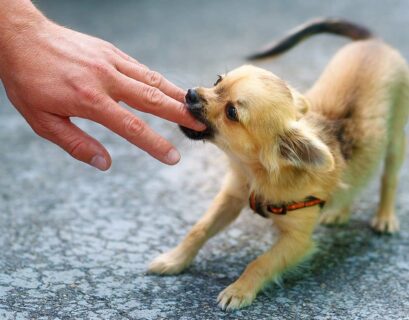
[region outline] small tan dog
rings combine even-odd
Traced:
[[[269,251],[260,256],[249,264],[239,279],[222,291],[218,297],[219,305],[224,309],[237,309],[250,304],[262,288],[278,277],[286,270],[299,263],[313,252],[312,233],[318,221],[327,224],[340,224],[348,221],[353,200],[374,172],[381,161],[385,159],[379,208],[372,222],[372,227],[379,232],[393,233],[399,229],[394,210],[395,195],[399,169],[403,161],[405,140],[404,128],[409,112],[409,71],[406,63],[399,53],[371,35],[365,28],[341,20],[318,20],[300,27],[268,50],[252,57],[257,58],[282,53],[310,35],[326,32],[347,36],[357,41],[347,45],[337,53],[313,87],[304,96],[270,72],[251,66],[243,66],[220,77],[213,88],[198,88],[189,90],[186,98],[190,112],[209,127],[203,132],[196,132],[186,128],[181,128],[190,139],[205,139],[215,144],[226,153],[230,161],[230,170],[227,174],[224,185],[207,212],[176,248],[157,257],[150,265],[149,271],[160,274],[176,274],[185,269],[192,261],[205,242],[237,218],[240,212],[249,202],[253,210],[265,217],[273,219],[274,225],[279,231],[279,238]]]

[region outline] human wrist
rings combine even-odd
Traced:
[[[16,61],[16,55],[29,44],[26,42],[32,40],[41,34],[41,30],[45,30],[45,25],[52,23],[28,0],[0,0],[0,79],[3,79],[5,69],[10,69]]]
[[[30,0],[0,0],[0,48],[4,49],[8,42],[23,33],[29,30],[34,30],[39,28],[49,20],[34,6]]]

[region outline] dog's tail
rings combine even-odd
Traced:
[[[347,37],[353,40],[361,40],[373,37],[373,34],[366,28],[357,24],[342,19],[326,18],[322,18],[313,20],[302,25],[289,32],[285,37],[278,41],[268,45],[263,49],[247,57],[247,59],[252,60],[276,56],[281,54],[287,51],[302,41],[314,35],[322,33],[329,33]]]

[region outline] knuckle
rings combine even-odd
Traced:
[[[77,89],[81,102],[85,102],[87,104],[91,105],[95,105],[100,104],[103,100],[104,94],[95,89],[87,87],[78,87]]]
[[[104,55],[108,62],[109,61],[115,61],[115,54],[114,50],[107,48],[108,49],[103,49],[102,51]],[[104,74],[110,75],[111,73],[111,67],[110,69],[108,65],[107,67],[108,70],[103,71],[106,73]]]
[[[161,92],[156,88],[154,87],[150,87],[146,89],[145,93],[146,101],[150,104],[154,105],[158,105],[162,103],[163,99]]]
[[[146,76],[148,83],[149,84],[154,87],[158,87],[161,85],[162,81],[162,77],[159,73],[155,71],[147,70],[146,72]]]
[[[46,139],[52,135],[52,125],[47,121],[43,119],[36,119],[35,122],[34,122],[30,124],[34,132],[39,136]]]
[[[44,125],[37,123],[33,123],[35,124],[31,124],[31,126],[34,132],[39,136],[43,138],[47,138],[49,135],[49,131]]]
[[[102,61],[94,61],[96,62],[92,62],[90,66],[91,66],[91,70],[101,76],[106,76],[110,75],[112,71],[109,65],[106,63]]]
[[[105,40],[102,40],[103,45],[107,48],[115,51],[116,50],[118,49],[110,42]]]
[[[118,55],[123,57],[127,60],[129,60],[130,57],[115,46],[113,45],[112,44],[111,50]]]
[[[133,116],[128,116],[123,120],[125,131],[126,134],[131,137],[142,136],[145,131],[145,124],[139,119]]]
[[[121,51],[119,49],[112,45],[113,46],[109,48],[111,51],[112,52],[117,56],[122,56]]]
[[[87,145],[86,144],[83,140],[79,139],[73,139],[68,143],[67,150],[68,153],[75,158],[79,158],[81,154],[81,151],[85,149],[83,148]]]

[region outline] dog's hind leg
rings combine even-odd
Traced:
[[[386,233],[393,233],[399,230],[399,225],[398,220],[395,214],[395,200],[398,181],[399,170],[404,160],[406,140],[405,136],[404,127],[408,117],[409,109],[409,88],[404,88],[404,89],[400,98],[395,106],[393,118],[391,118],[391,122],[388,147],[386,153],[384,168],[381,186],[381,197],[379,207],[377,212],[371,223],[372,228],[377,232]]]
[[[379,207],[377,212],[371,223],[372,228],[377,232],[386,233],[393,233],[399,230],[399,223],[395,213],[395,199],[398,181],[398,176],[399,170],[403,162],[405,151],[405,138],[403,131],[392,140],[388,147],[384,168],[381,187],[381,198]]]
[[[180,244],[173,249],[160,255],[151,262],[148,272],[162,274],[175,274],[179,273],[189,266],[200,249],[208,239],[216,234],[236,219],[243,207],[247,204],[248,194],[248,190],[247,181],[240,175],[236,172],[231,171],[226,177],[225,182],[221,190],[206,213],[193,227]]]

